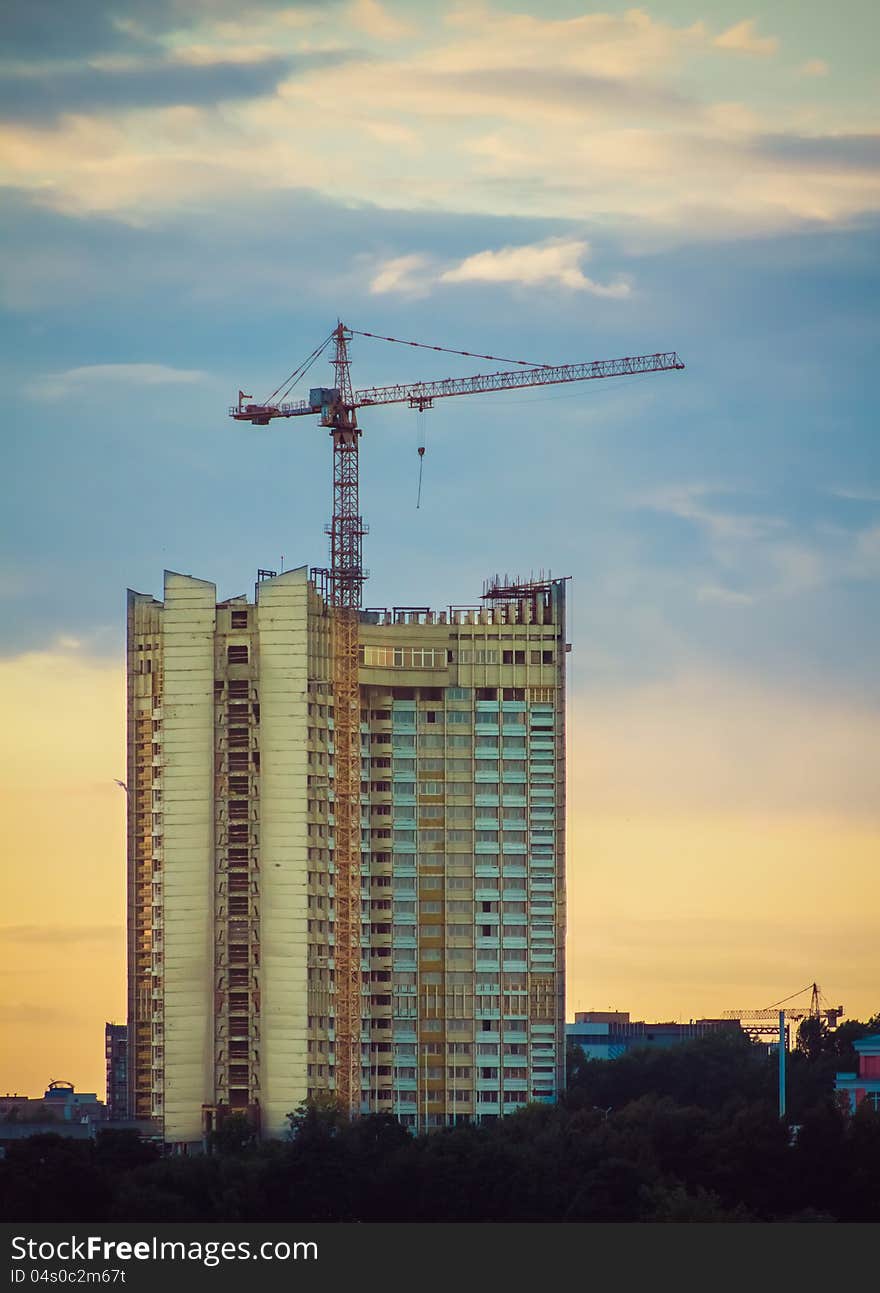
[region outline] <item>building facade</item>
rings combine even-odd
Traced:
[[[605,1060],[618,1058],[629,1051],[643,1047],[665,1048],[721,1031],[741,1031],[739,1021],[723,1019],[697,1019],[688,1023],[631,1021],[629,1012],[600,1011],[596,1012],[577,1012],[573,1023],[565,1024],[566,1040],[581,1047],[587,1058]]]
[[[128,593],[128,772],[129,1116],[156,1118],[170,1143],[195,1146],[229,1109],[245,1112],[267,1136],[282,1136],[299,1102],[335,1090],[333,617],[316,578],[303,568],[260,579],[254,596],[218,601],[213,583],[166,571],[163,601]],[[500,1117],[533,1100],[554,1101],[564,1082],[565,791],[565,581],[497,586],[478,608],[368,610],[359,613],[361,782],[361,1112],[391,1112],[413,1130]]]
[[[105,1026],[106,1099],[108,1119],[128,1120],[128,1041],[126,1025],[107,1022]]]
[[[857,1040],[852,1044],[858,1056],[858,1073],[836,1073],[835,1089],[848,1100],[850,1111],[854,1112],[864,1101],[880,1114],[880,1034],[875,1033]]]

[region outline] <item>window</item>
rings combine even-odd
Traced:
[[[233,609],[231,612],[231,627],[234,629],[248,628],[248,611],[245,609]]]
[[[227,650],[227,660],[229,664],[247,664],[249,648],[245,643],[238,645],[228,645]]]

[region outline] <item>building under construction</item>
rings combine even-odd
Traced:
[[[219,601],[213,583],[167,571],[163,602],[133,591],[128,600],[129,1063],[131,1116],[157,1118],[170,1144],[197,1146],[228,1110],[244,1111],[269,1137],[284,1134],[288,1114],[306,1098],[334,1092],[353,1113],[390,1112],[413,1130],[498,1117],[532,1100],[553,1101],[563,1083],[565,882],[565,581],[492,584],[477,608],[365,610],[357,613],[357,778],[355,955],[339,928],[338,726],[333,684],[335,612],[326,602],[326,575],[303,568],[261,575],[253,602],[245,596]]]
[[[196,1146],[229,1110],[243,1110],[264,1135],[283,1134],[289,1113],[305,1099],[331,1093],[349,1116],[386,1111],[414,1130],[498,1117],[532,1100],[554,1101],[564,1076],[565,788],[565,582],[492,580],[476,608],[364,610],[358,409],[401,403],[424,412],[438,400],[503,390],[681,370],[675,351],[554,367],[513,360],[516,370],[354,390],[348,345],[354,335],[434,350],[445,348],[353,331],[340,322],[271,396],[257,404],[241,390],[230,417],[256,425],[317,415],[334,449],[329,568],[259,572],[255,597],[218,601],[213,583],[168,572],[162,601],[130,592],[128,612],[129,1087],[131,1116],[160,1119],[167,1142]],[[306,400],[285,399],[325,351],[331,351],[335,385],[312,387]]]

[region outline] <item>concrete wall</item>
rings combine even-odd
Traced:
[[[202,1104],[213,1101],[212,1015],[213,1003],[214,731],[213,722],[214,633],[216,590],[212,583],[166,571],[163,621],[164,655],[163,738],[164,769],[164,1032],[165,1058],[164,1131],[168,1142],[199,1141],[202,1134]]]
[[[261,828],[261,1026],[260,1081],[263,1133],[280,1137],[288,1127],[286,1117],[307,1094],[307,878],[308,872],[307,791],[308,604],[307,571],[304,567],[260,583],[258,615],[260,672]]]

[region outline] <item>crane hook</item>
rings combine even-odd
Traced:
[[[420,507],[420,502],[422,482],[422,478],[423,460],[425,452],[425,448],[423,445],[418,447],[419,461],[419,474],[417,500],[417,511]]]

